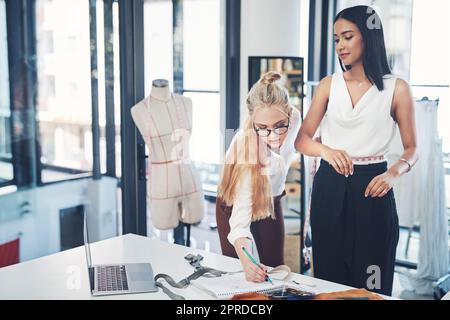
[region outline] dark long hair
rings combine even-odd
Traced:
[[[349,21],[357,25],[362,35],[364,46],[362,62],[365,74],[372,83],[375,83],[379,91],[384,90],[383,76],[391,73],[388,63],[385,45],[383,29],[380,17],[378,15],[372,7],[361,5],[344,9],[337,14],[334,20],[334,23],[341,18]],[[342,69],[344,72],[346,70],[340,58],[339,57],[339,62]]]

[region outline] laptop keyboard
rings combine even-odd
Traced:
[[[97,279],[97,290],[101,292],[108,291],[121,291],[128,290],[128,284],[127,282],[125,266],[96,266],[97,274],[96,273]]]

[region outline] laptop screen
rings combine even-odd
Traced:
[[[88,224],[87,211],[85,205],[84,207],[84,226],[83,230],[84,242],[86,257],[87,264],[88,268],[92,267],[92,263],[90,247],[89,240]]]
[[[84,215],[83,213],[84,224],[83,233],[84,243],[86,258],[87,268],[89,277],[91,293],[94,289],[94,269],[92,265],[92,261],[91,254],[89,239],[88,224],[88,220],[86,207],[85,205],[83,209]]]

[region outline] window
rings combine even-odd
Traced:
[[[220,81],[220,1],[214,0],[185,0],[183,3],[183,46],[184,60],[183,64],[184,86],[184,90],[202,90],[219,91]]]
[[[144,33],[145,41],[144,45],[145,57],[145,95],[149,95],[151,88],[151,84],[154,79],[167,79],[172,90],[173,88],[173,43],[172,38],[173,34],[172,1],[168,0],[157,1],[153,0],[145,0],[144,5]]]
[[[42,183],[64,179],[72,174],[92,171],[93,158],[92,153],[91,86],[89,20],[89,2],[64,0],[55,1],[39,0],[36,3],[37,77],[38,81],[37,92],[37,118],[39,129],[38,147],[40,151],[40,160],[42,167]]]
[[[215,93],[187,92],[184,95],[192,99],[193,107],[193,126],[190,149],[193,161],[214,164],[219,164],[220,146],[221,148],[220,139],[222,139],[222,135],[219,129],[220,117],[219,108],[220,110],[220,95]]]
[[[178,88],[179,92],[192,99],[193,107],[193,129],[190,144],[190,154],[200,171],[202,180],[206,185],[212,165],[215,169],[211,172],[214,176],[217,170],[216,166],[220,161],[221,149],[223,136],[220,131],[220,20],[220,0],[183,0],[175,18],[173,12],[173,2],[169,0],[145,0],[144,5],[145,55],[145,83],[146,95],[150,94],[153,79],[163,78],[168,80],[171,90],[174,91],[174,74],[182,74],[181,79],[176,79],[182,83],[182,88]],[[174,57],[181,57],[181,67],[174,66]],[[173,25],[179,26],[175,32]],[[207,172],[203,172],[203,168],[208,168]],[[181,19],[182,23],[178,20],[173,19]]]
[[[221,161],[224,135],[221,131],[220,84],[220,23],[221,19],[220,12],[220,0],[184,0],[183,5],[183,33],[184,37],[183,46],[183,78],[184,94],[192,99],[193,107],[193,127],[190,148],[190,152],[200,176],[205,194],[215,194],[219,180],[219,165]]]
[[[0,209],[0,246],[20,239],[20,246],[13,249],[20,255],[20,262],[63,250],[82,244],[83,206],[87,206],[90,222],[94,223],[90,237],[94,242],[120,234],[120,194],[114,172],[109,176],[93,177],[93,147],[97,142],[103,147],[95,157],[102,164],[116,158],[117,153],[107,154],[105,148],[110,142],[114,146],[119,131],[120,120],[116,121],[116,126],[108,127],[110,114],[119,112],[119,95],[118,16],[118,6],[116,1],[101,1],[42,0],[18,2],[0,0]],[[91,72],[92,55],[96,49],[98,69]],[[93,128],[98,124],[100,128],[100,139],[93,142]],[[94,99],[98,99],[99,118],[97,123],[92,111],[96,111]],[[4,180],[11,179],[14,171],[14,186],[4,187]],[[98,80],[98,98],[96,88],[90,84],[93,78]],[[112,81],[115,85],[114,93],[105,89]],[[9,124],[10,112],[14,117],[14,132]],[[105,52],[112,52],[109,57],[115,63],[113,68],[110,60],[106,61]],[[92,35],[90,27],[96,22],[97,33]],[[106,31],[110,39],[104,46]],[[105,141],[105,132],[109,129],[110,136]],[[11,29],[6,30],[6,18]],[[21,81],[24,73],[28,81]],[[13,95],[25,99],[11,99]],[[8,72],[8,55],[11,68]],[[93,19],[95,9],[97,20]],[[0,256],[1,262],[6,256]]]
[[[422,1],[415,1],[413,9],[412,30],[412,36],[411,76],[410,80],[413,87],[413,92],[418,99],[426,96],[431,99],[435,99],[439,98],[438,119],[438,126],[440,134],[443,138],[443,150],[447,157],[447,161],[450,162],[450,127],[447,122],[450,118],[450,91],[449,87],[450,81],[450,63],[448,58],[450,55],[450,42],[442,39],[436,42],[432,50],[430,50],[430,32],[434,34],[439,31],[450,30],[450,23],[447,16],[450,11],[450,2],[443,0],[436,0],[433,6],[427,5],[427,3]],[[434,87],[424,87],[421,85],[431,85]]]
[[[183,66],[183,83],[185,94],[192,99],[193,107],[193,132],[191,140],[191,153],[193,161],[203,163],[216,164],[220,163],[221,149],[221,140],[223,136],[220,131],[220,96],[219,92],[220,86],[220,0],[185,0],[183,4],[183,53],[184,57]]]
[[[10,95],[9,80],[8,57],[7,43],[6,22],[6,9],[4,0],[0,0],[0,185],[10,184],[13,177],[12,152],[11,147],[11,137],[10,114]]]
[[[448,59],[450,55],[450,46],[449,42],[442,39],[435,42],[432,50],[430,50],[430,33],[435,34],[442,31],[450,30],[450,23],[447,16],[450,11],[450,2],[443,0],[436,0],[432,6],[428,6],[426,2],[418,1],[414,2],[413,14],[412,35],[411,80],[413,92],[416,98],[428,97],[430,99],[439,99],[438,112],[438,127],[439,133],[442,138],[442,145],[444,156],[446,195],[446,200],[447,208],[450,208],[450,128],[448,124],[450,117],[450,63]]]

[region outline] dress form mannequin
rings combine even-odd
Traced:
[[[167,80],[159,79],[153,81],[150,95],[131,108],[132,117],[150,151],[150,169],[147,189],[153,226],[162,230],[176,228],[180,222],[187,224],[194,224],[200,222],[204,216],[204,211],[203,193],[199,177],[190,159],[188,147],[192,128],[192,103],[190,99],[181,95],[171,93]],[[175,231],[183,232],[182,225]],[[175,232],[175,238],[177,238],[177,232]],[[180,243],[179,239],[176,243]]]

